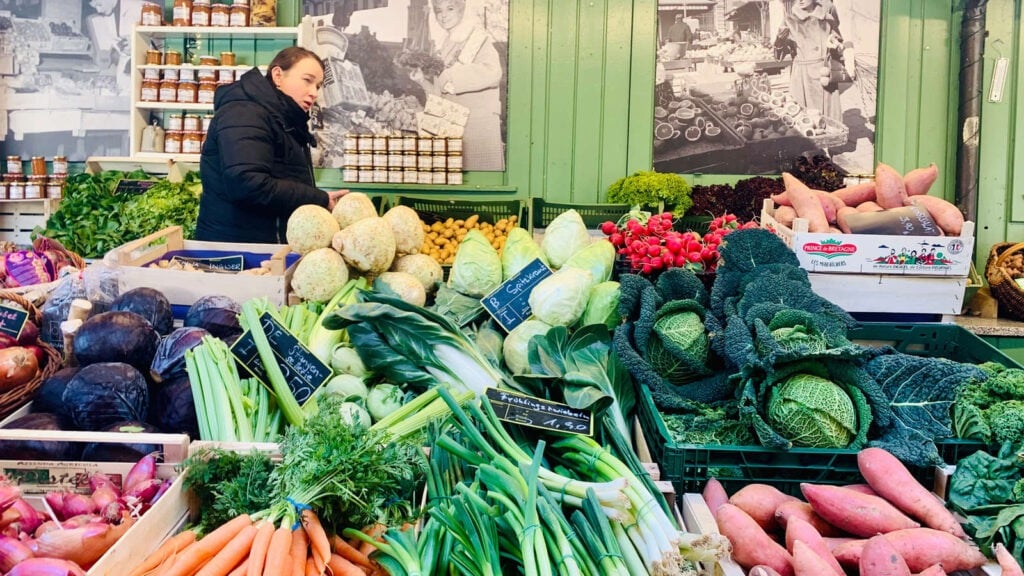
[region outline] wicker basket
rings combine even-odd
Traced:
[[[31,399],[44,380],[55,373],[61,368],[63,360],[61,354],[55,349],[40,339],[37,344],[43,351],[44,357],[36,377],[21,387],[0,393],[0,419],[5,417]],[[29,312],[29,319],[39,327],[42,319],[40,311],[29,301],[20,295],[9,291],[0,291],[0,302],[13,304]]]
[[[985,269],[985,275],[988,282],[991,295],[999,302],[999,316],[1017,320],[1024,320],[1024,289],[1017,285],[1014,278],[1008,269],[1004,267],[1006,260],[1011,256],[1024,249],[1024,242],[1003,242],[994,244],[990,250]]]

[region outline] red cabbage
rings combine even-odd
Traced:
[[[201,343],[204,336],[210,335],[207,330],[197,327],[183,327],[175,330],[161,340],[157,347],[156,352],[150,367],[150,375],[153,381],[158,383],[182,375],[186,374],[185,361],[185,353]]]
[[[74,354],[79,366],[109,362],[121,362],[129,364],[144,373],[148,373],[155,353],[159,336],[150,323],[142,316],[134,312],[124,311],[108,311],[89,317],[78,330],[74,340]]]
[[[173,328],[173,316],[170,302],[163,293],[155,289],[146,287],[139,287],[120,294],[112,303],[110,310],[135,312],[147,320],[159,334],[164,335],[170,333]]]
[[[78,460],[81,446],[73,442],[53,442],[37,440],[0,440],[0,459],[19,460],[48,460],[71,461]],[[55,430],[61,430],[58,417],[54,414],[38,412],[25,415],[5,425],[4,429]]]
[[[146,421],[149,402],[149,392],[145,379],[139,371],[127,364],[116,362],[102,362],[83,367],[68,384],[63,395],[63,400],[71,417],[72,424],[79,429],[91,431],[98,431],[119,422],[129,420]]]
[[[154,394],[151,406],[151,422],[157,426],[161,431],[168,433],[184,433],[195,439],[199,439],[199,432],[196,411],[189,378],[186,374],[164,382]]]
[[[230,345],[242,332],[238,317],[241,312],[241,307],[238,302],[227,296],[221,295],[209,295],[197,299],[191,306],[185,317],[184,326],[193,326],[203,328],[216,337],[220,338]]]

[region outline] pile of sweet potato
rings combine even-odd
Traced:
[[[958,570],[970,570],[984,565],[987,559],[971,542],[954,516],[935,495],[919,484],[902,463],[882,448],[867,448],[858,453],[858,467],[867,484],[836,486],[805,483],[800,485],[804,500],[786,494],[767,484],[749,484],[729,496],[716,480],[710,479],[702,494],[715,515],[720,532],[729,538],[733,546],[733,559],[753,576],[843,576],[848,573],[864,576],[939,576]],[[997,548],[997,556],[1005,576],[1021,576],[1021,568],[1008,552]]]
[[[955,205],[939,197],[927,195],[938,174],[937,166],[933,163],[927,167],[914,169],[904,175],[884,163],[878,163],[874,180],[827,192],[811,189],[789,173],[782,173],[786,189],[783,193],[772,195],[771,199],[778,205],[774,217],[780,224],[791,227],[795,218],[807,219],[809,233],[850,233],[845,221],[851,213],[880,211],[908,206],[915,206],[928,212],[945,235],[959,235],[964,223],[964,215]]]

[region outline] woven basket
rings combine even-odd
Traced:
[[[59,370],[62,364],[62,356],[58,351],[40,339],[36,344],[44,351],[44,357],[36,377],[21,387],[0,393],[0,419],[5,417],[31,399],[44,380]],[[9,291],[0,291],[0,303],[11,303],[29,312],[29,319],[37,326],[41,326],[42,317],[40,311],[29,301],[20,295]]]
[[[999,316],[1017,320],[1024,320],[1024,291],[1018,286],[1009,270],[1004,267],[1006,260],[1014,254],[1024,249],[1024,242],[1003,242],[994,244],[990,250],[985,269],[985,275],[988,282],[991,295],[999,302]]]

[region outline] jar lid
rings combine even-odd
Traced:
[[[193,4],[194,8],[195,6],[210,5],[210,0],[193,0]]]

